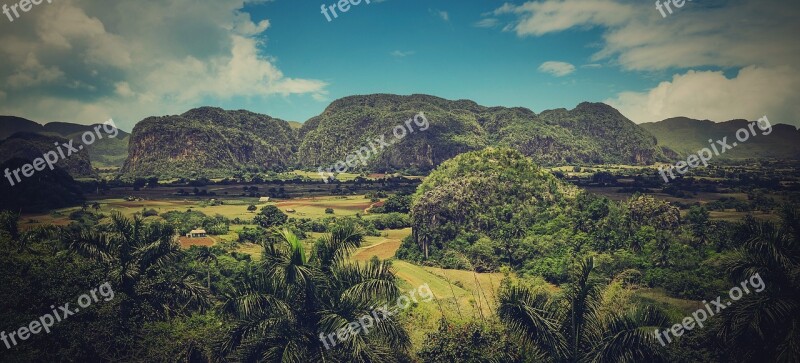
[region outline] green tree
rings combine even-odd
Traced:
[[[709,213],[707,209],[701,206],[692,206],[689,210],[686,216],[686,221],[688,222],[693,234],[698,238],[699,245],[704,245],[708,236],[709,224]]]
[[[262,208],[259,214],[253,218],[253,222],[265,228],[269,228],[282,225],[288,220],[288,216],[282,212],[279,208],[273,205],[269,205]]]
[[[264,243],[262,263],[257,274],[252,279],[229,294],[223,309],[237,318],[237,323],[230,331],[223,347],[223,353],[233,353],[236,359],[245,361],[286,362],[332,361],[365,362],[377,361],[386,362],[396,361],[397,354],[409,347],[409,337],[398,321],[390,317],[377,321],[370,331],[352,335],[343,341],[324,341],[319,337],[349,329],[348,324],[370,314],[374,306],[394,300],[399,294],[389,262],[373,261],[363,265],[347,262],[348,255],[361,245],[364,238],[360,228],[350,222],[333,228],[332,232],[317,241],[310,257],[306,252],[302,243],[294,234],[285,229],[279,232],[275,243]]]
[[[176,242],[174,228],[160,223],[145,224],[141,218],[137,216],[132,220],[126,218],[117,212],[113,212],[107,231],[86,227],[76,230],[65,230],[62,236],[62,241],[71,250],[104,266],[115,290],[123,294],[120,313],[123,323],[130,317],[145,318],[154,315],[164,317],[180,312],[181,308],[187,306],[208,306],[208,291],[189,275],[184,276],[172,274],[168,267],[183,257],[184,253]]]
[[[724,261],[731,284],[739,287],[744,280],[750,281],[750,292],[724,310],[717,334],[723,341],[730,359],[734,361],[754,361],[795,362],[800,361],[800,301],[800,217],[797,209],[786,205],[781,212],[781,224],[768,221],[760,221],[750,217],[746,219],[736,237],[741,246]],[[765,285],[759,292],[753,285]],[[756,275],[763,283],[759,284]]]
[[[562,299],[551,299],[546,292],[523,286],[512,286],[506,282],[501,290],[498,315],[511,331],[519,335],[527,345],[531,345],[557,362],[619,362],[660,361],[664,359],[653,334],[653,328],[667,325],[667,319],[658,311],[633,305],[627,300],[609,298],[613,288],[611,284],[605,286],[592,274],[594,263],[591,257],[581,262],[572,277],[572,281],[566,288]]]

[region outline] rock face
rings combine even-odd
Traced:
[[[493,146],[511,146],[541,165],[611,163],[646,164],[665,159],[665,150],[658,146],[654,137],[608,105],[584,103],[572,110],[558,109],[537,114],[525,108],[485,107],[468,100],[453,101],[427,95],[404,96],[383,94],[344,97],[329,105],[323,113],[308,120],[298,130],[285,121],[245,111],[228,111],[207,107],[191,110],[179,116],[151,117],[137,124],[132,133],[128,157],[122,171],[129,176],[228,176],[235,172],[262,170],[279,171],[289,167],[311,168],[327,168],[363,147],[369,147],[382,135],[389,146],[373,149],[365,167],[361,162],[348,170],[374,172],[408,171],[413,173],[430,171],[444,161],[463,153]],[[407,123],[419,113],[424,114],[427,124]],[[396,127],[405,127],[407,132],[402,139],[395,137]]]
[[[129,175],[143,176],[182,177],[230,175],[237,172],[249,169],[265,170],[281,170],[289,166],[297,144],[296,131],[291,128],[288,122],[243,110],[227,111],[217,108],[203,107],[188,111],[180,116],[152,117],[145,119],[136,125],[130,139],[128,157],[123,166],[122,172]]]
[[[66,147],[61,145],[68,142],[68,140],[60,137],[27,132],[19,132],[12,135],[7,139],[0,141],[0,163],[13,159],[21,159],[30,162],[46,153],[50,151],[58,152],[59,145],[64,154],[65,158],[60,157],[55,166],[65,171],[74,177],[96,177],[91,165],[89,155],[85,147],[80,150],[69,155]],[[79,139],[73,139],[73,147],[78,148],[81,143]]]

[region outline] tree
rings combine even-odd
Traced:
[[[207,288],[210,292],[211,288],[211,262],[217,263],[217,258],[216,254],[212,250],[212,249],[206,246],[201,246],[198,252],[197,256],[197,260],[201,262],[206,264],[207,274]]]
[[[278,226],[284,224],[288,220],[288,216],[281,211],[280,209],[273,205],[267,205],[261,209],[260,213],[254,217],[253,221],[262,227],[267,228]]]
[[[363,242],[363,232],[355,224],[348,223],[335,226],[332,232],[317,241],[310,257],[306,254],[303,244],[294,234],[285,229],[277,233],[275,242],[264,244],[262,263],[257,274],[229,294],[223,310],[237,318],[237,323],[230,331],[223,347],[223,353],[233,353],[237,360],[276,362],[340,361],[357,362],[379,361],[384,362],[396,361],[397,354],[409,346],[408,335],[397,320],[387,317],[378,321],[368,333],[355,334],[333,347],[334,342],[324,341],[318,337],[347,328],[349,323],[371,313],[373,306],[396,299],[399,294],[389,262],[372,261],[364,265],[348,262],[347,257]]]
[[[325,211],[326,214],[334,214],[334,209],[332,208],[326,208]]]
[[[501,290],[498,315],[511,331],[519,335],[525,344],[551,356],[556,362],[618,362],[661,361],[665,359],[657,348],[657,344],[652,328],[666,326],[668,322],[667,318],[657,310],[632,305],[623,294],[615,299],[611,289],[622,284],[618,281],[603,287],[600,281],[593,276],[594,263],[591,257],[580,262],[572,276],[572,281],[565,290],[563,299],[553,301],[545,291],[539,291],[526,286],[512,286],[506,281]]]
[[[184,276],[171,273],[167,268],[185,255],[176,242],[174,229],[170,226],[159,223],[145,224],[141,218],[137,216],[131,221],[118,212],[113,212],[107,232],[86,227],[76,230],[63,230],[62,240],[71,251],[97,262],[104,266],[115,290],[125,294],[120,305],[122,322],[126,322],[129,317],[145,319],[151,316],[169,316],[190,305],[202,307],[208,305],[208,292],[189,275]]]
[[[250,205],[247,207],[247,211],[252,212],[256,211],[257,209],[258,208],[254,205]]]
[[[797,209],[787,205],[781,210],[781,224],[768,221],[760,221],[748,216],[735,237],[740,247],[724,261],[732,285],[740,286],[744,280],[750,282],[750,292],[722,311],[722,321],[716,333],[723,341],[730,359],[738,361],[752,361],[795,362],[800,361],[800,300],[800,217]],[[756,284],[756,277],[763,282]],[[759,292],[757,285],[764,285]]]
[[[699,239],[699,245],[704,245],[708,235],[709,223],[709,213],[707,209],[701,206],[692,206],[686,216],[686,219],[689,224],[693,234]]]
[[[94,212],[98,212],[101,208],[101,205],[97,202],[95,202],[92,204],[92,208],[96,211]]]

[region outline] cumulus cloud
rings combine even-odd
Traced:
[[[572,73],[575,71],[575,66],[569,63],[557,61],[548,61],[541,64],[537,69],[541,72],[550,74],[556,77],[562,77]]]
[[[643,92],[623,92],[605,102],[618,109],[625,116],[637,123],[658,121],[675,116],[683,116],[698,119],[710,119],[716,121],[723,121],[742,118],[753,120],[765,115],[776,122],[798,125],[800,110],[800,104],[796,95],[800,94],[800,78],[795,70],[789,67],[767,68],[749,66],[740,70],[735,77],[728,78],[720,71],[688,71],[687,73],[674,75],[670,81],[661,82],[658,86]]]
[[[676,116],[721,120],[736,118],[750,118],[772,112],[787,122],[797,123],[800,100],[797,84],[800,77],[800,44],[790,35],[799,33],[800,4],[778,0],[712,0],[689,2],[664,19],[651,2],[644,3],[627,0],[536,0],[517,5],[508,3],[483,16],[490,18],[504,18],[506,22],[503,29],[522,37],[537,37],[569,30],[597,28],[603,37],[596,45],[599,49],[591,58],[592,63],[601,62],[658,77],[665,72],[678,73],[670,79],[647,91],[624,92],[608,100],[636,122],[653,121]],[[734,78],[726,78],[721,70],[739,72]]]
[[[800,6],[780,0],[746,1],[732,1],[721,7],[710,3],[705,6],[698,2],[688,3],[665,20],[651,3],[632,2],[621,0],[546,0],[527,2],[521,5],[506,4],[494,11],[492,16],[512,14],[512,20],[505,28],[521,37],[542,35],[564,31],[569,29],[599,27],[603,28],[603,42],[600,49],[593,58],[597,60],[615,57],[623,68],[633,70],[658,70],[704,66],[740,67],[752,65],[785,65],[788,59],[800,59],[800,43],[792,40],[787,34],[796,34],[800,28],[796,20],[800,13]]]
[[[271,25],[268,19],[256,21],[240,9],[247,3],[257,3],[265,0],[219,0],[199,3],[192,0],[156,0],[144,2],[110,2],[99,0],[64,0],[37,8],[0,35],[0,55],[4,60],[4,67],[0,71],[0,94],[8,95],[0,103],[0,113],[18,115],[41,121],[63,120],[90,123],[113,118],[129,125],[147,116],[180,113],[189,108],[205,104],[208,100],[241,97],[260,99],[277,95],[309,95],[317,99],[325,99],[327,85],[324,81],[287,76],[277,67],[275,59],[265,54],[264,36]]]

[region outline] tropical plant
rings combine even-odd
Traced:
[[[370,314],[374,306],[396,299],[399,293],[389,261],[377,261],[361,264],[346,261],[348,255],[361,245],[364,236],[360,228],[351,222],[334,226],[331,233],[317,240],[311,254],[307,254],[301,241],[291,232],[285,229],[276,232],[277,238],[264,243],[262,263],[257,272],[243,284],[227,294],[224,311],[234,316],[237,320],[222,347],[223,353],[231,353],[242,361],[295,362],[321,361],[330,362],[396,362],[399,353],[409,346],[408,335],[396,319],[389,317],[377,321],[368,333],[352,334],[345,340],[328,339],[329,334],[349,329],[348,324]]]
[[[741,227],[736,239],[741,246],[723,262],[729,273],[731,283],[738,286],[745,280],[751,281],[751,291],[722,312],[722,322],[717,329],[717,335],[723,342],[731,360],[736,361],[800,362],[800,217],[797,209],[786,205],[782,210],[780,224],[747,217]],[[754,291],[752,286],[756,275],[763,281],[763,291]]]
[[[208,291],[189,274],[175,274],[169,267],[185,255],[175,240],[176,233],[171,226],[160,223],[145,224],[141,218],[136,216],[131,220],[114,211],[111,218],[111,222],[106,231],[95,228],[65,229],[62,234],[62,242],[72,251],[104,266],[115,291],[125,294],[120,304],[122,322],[131,317],[147,318],[151,316],[164,317],[177,313],[186,306],[203,307],[208,305]]]
[[[512,286],[506,282],[501,291],[498,315],[511,331],[517,334],[527,346],[532,346],[552,361],[561,362],[619,362],[660,361],[664,359],[653,334],[654,328],[667,325],[667,318],[657,310],[632,305],[629,301],[610,298],[612,284],[605,285],[592,274],[594,267],[593,258],[589,257],[579,264],[561,298],[552,299],[546,292],[522,285]]]

